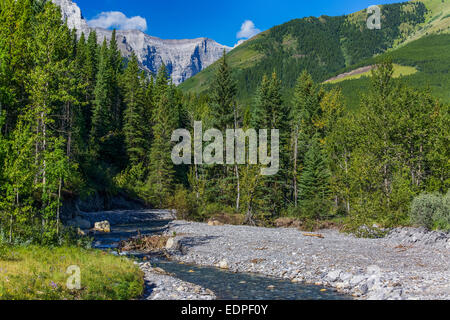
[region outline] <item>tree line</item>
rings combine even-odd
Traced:
[[[125,60],[120,53],[114,32],[110,41],[98,39],[95,31],[77,36],[76,30],[71,30],[62,21],[60,9],[49,1],[29,0],[5,0],[0,5],[0,232],[2,239],[11,242],[32,240],[38,243],[55,243],[64,236],[61,221],[61,209],[64,200],[74,196],[85,196],[93,192],[103,192],[111,195],[123,190],[156,206],[162,206],[171,184],[182,179],[174,168],[167,166],[167,156],[170,160],[170,135],[175,128],[182,127],[181,94],[170,81],[164,66],[155,77],[145,74],[139,67],[138,59],[134,54]]]
[[[270,222],[281,216],[293,216],[311,224],[336,217],[346,218],[351,226],[376,222],[387,226],[406,223],[410,201],[421,192],[446,192],[449,187],[449,108],[431,96],[430,92],[414,90],[392,81],[392,62],[382,62],[373,73],[371,88],[362,98],[361,113],[350,114],[339,89],[324,90],[306,71],[298,78],[293,97],[283,98],[281,81],[276,72],[262,77],[252,103],[246,107],[237,103],[237,86],[225,54],[219,62],[211,92],[207,95],[184,94],[172,84],[164,65],[155,76],[142,72],[136,55],[122,59],[114,33],[111,39],[98,39],[95,31],[79,36],[62,22],[59,8],[50,2],[35,0],[5,0],[0,3],[0,234],[8,242],[29,241],[46,244],[61,241],[65,230],[61,223],[61,208],[65,199],[94,192],[115,193],[124,192],[157,208],[176,208],[180,217],[202,220],[216,214],[239,214],[247,224]],[[205,128],[230,129],[280,129],[280,171],[275,176],[261,176],[261,165],[205,166],[175,166],[171,159],[173,131],[179,127],[193,131],[194,121],[202,121]]]

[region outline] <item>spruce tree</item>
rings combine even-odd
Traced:
[[[212,87],[211,100],[211,117],[213,126],[223,132],[227,129],[231,129],[234,128],[234,112],[237,89],[236,84],[232,78],[232,73],[227,61],[225,49],[222,58],[219,60],[218,67]]]
[[[170,196],[174,189],[174,166],[171,159],[172,146],[171,137],[172,133],[175,128],[173,125],[174,121],[171,117],[171,113],[166,111],[172,107],[169,102],[168,92],[161,95],[154,111],[153,119],[155,123],[153,127],[153,141],[150,154],[150,171],[147,183],[149,191],[148,201],[153,204],[159,207],[164,207],[168,202]]]
[[[237,108],[236,99],[237,88],[235,82],[232,77],[232,73],[227,61],[225,49],[222,57],[219,61],[218,66],[212,86],[209,120],[212,127],[221,131],[224,137],[227,129],[237,129],[239,125],[238,120],[239,117]],[[223,204],[223,205],[239,207],[239,173],[237,165],[233,167],[226,165],[213,165],[207,168],[208,183],[207,188],[210,198]],[[225,161],[226,146],[224,143],[223,150],[224,159]]]
[[[128,155],[132,166],[141,163],[145,164],[149,148],[149,143],[147,131],[151,124],[148,120],[145,110],[145,89],[144,74],[140,69],[138,63],[137,56],[133,54],[124,73],[123,77],[124,101],[126,105],[123,130],[125,135],[125,139],[127,146]]]
[[[328,216],[330,208],[330,189],[329,191],[330,174],[325,154],[317,136],[314,136],[311,145],[305,156],[304,165],[299,184],[299,193],[300,199],[299,203],[303,217],[307,218],[318,219],[324,218]]]
[[[97,158],[104,153],[105,143],[108,135],[112,132],[113,128],[111,92],[112,82],[112,72],[108,58],[108,48],[106,40],[105,38],[100,50],[99,69],[94,93],[95,97],[92,115],[92,125],[90,137],[90,142],[92,150]]]
[[[281,96],[281,83],[276,74],[274,72],[271,77],[264,76],[257,92],[255,107],[252,112],[252,124],[258,129],[267,129],[269,135],[272,129],[278,129],[280,134],[279,147],[280,145],[280,171],[275,175],[262,177],[262,183],[264,191],[262,195],[265,205],[264,205],[266,212],[273,216],[281,212],[286,194],[287,177],[286,170],[286,166],[288,158],[287,153],[288,149],[289,125],[288,110],[283,104]],[[271,152],[269,143],[268,152]]]
[[[291,111],[290,112],[290,119],[292,123],[291,149],[290,170],[290,178],[292,183],[294,206],[297,207],[298,203],[298,185],[302,169],[304,166],[304,156],[308,150],[312,137],[317,129],[313,122],[318,115],[320,108],[320,97],[318,87],[314,82],[310,74],[305,71],[299,77],[295,88]]]

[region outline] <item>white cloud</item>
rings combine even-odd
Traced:
[[[115,28],[119,30],[136,30],[147,31],[147,22],[145,18],[138,16],[128,18],[124,13],[117,11],[111,11],[109,12],[103,12],[101,13],[91,20],[88,21],[89,26],[107,29],[111,28]]]
[[[237,39],[247,39],[251,38],[261,32],[261,30],[256,28],[254,23],[250,20],[246,20],[242,25],[240,30],[237,34]]]

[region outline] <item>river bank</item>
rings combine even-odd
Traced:
[[[450,300],[450,237],[449,233],[429,232],[423,229],[407,228],[394,229],[383,239],[362,239],[333,230],[324,230],[314,234],[303,232],[293,228],[268,228],[226,225],[222,226],[212,226],[207,224],[173,220],[173,216],[169,211],[155,210],[142,211],[119,211],[84,214],[83,218],[93,223],[97,221],[108,220],[113,224],[146,223],[157,221],[162,222],[154,232],[162,233],[170,237],[176,236],[168,252],[173,261],[207,267],[211,266],[226,269],[232,272],[260,274],[296,282],[328,287],[360,299],[393,300],[403,299]],[[153,294],[147,294],[147,298],[180,299],[189,299],[199,288],[192,284],[187,286],[173,285],[178,280],[161,277],[171,277],[157,272],[147,264],[141,264],[141,269],[146,275],[148,286],[152,286]],[[200,288],[201,292],[206,292],[205,288]],[[215,297],[211,295],[206,300]]]
[[[243,226],[211,226],[206,224],[183,221],[174,221],[169,224],[167,235],[177,234],[176,241],[180,250],[172,251],[172,259],[181,262],[207,266],[215,266],[225,268],[235,272],[249,272],[278,277],[296,282],[302,282],[335,288],[340,292],[362,299],[390,300],[409,299],[450,299],[450,235],[442,233],[432,233],[419,229],[395,229],[384,239],[363,239],[340,233],[334,230],[324,230],[317,234],[304,233],[296,229],[273,229]]]

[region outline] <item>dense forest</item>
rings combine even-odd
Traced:
[[[43,244],[61,242],[65,232],[61,224],[61,205],[68,195],[82,197],[92,192],[125,193],[155,208],[175,208],[180,218],[203,220],[218,214],[240,215],[246,224],[269,224],[280,216],[296,217],[312,228],[322,221],[341,218],[349,230],[374,223],[389,226],[410,224],[410,203],[421,193],[446,193],[449,188],[449,144],[450,106],[434,98],[429,91],[413,89],[392,81],[392,62],[382,61],[372,75],[370,87],[361,99],[359,114],[349,113],[340,89],[326,90],[314,81],[314,76],[305,71],[295,82],[295,93],[290,101],[283,101],[282,81],[274,71],[262,69],[249,108],[237,103],[238,87],[225,55],[218,63],[210,95],[184,94],[172,84],[164,67],[154,76],[140,71],[136,56],[126,60],[121,57],[114,35],[110,42],[96,38],[95,32],[79,37],[62,22],[59,8],[49,2],[37,0],[4,0],[0,5],[0,212],[1,239],[10,242],[30,241]],[[172,132],[179,127],[193,130],[194,121],[202,121],[205,128],[229,129],[276,128],[280,130],[280,171],[275,176],[261,176],[260,165],[243,165],[175,166],[171,160]],[[433,227],[449,228],[448,215],[433,224]]]
[[[290,95],[302,70],[308,70],[315,82],[321,82],[331,78],[337,72],[345,68],[382,53],[407,39],[425,20],[427,9],[422,2],[407,2],[403,3],[382,5],[382,28],[378,30],[371,30],[367,28],[367,10],[348,15],[332,17],[326,16],[296,19],[270,29],[247,41],[239,46],[230,53],[231,66],[239,66],[234,75],[234,79],[239,83],[238,98],[240,102],[250,103],[263,75],[276,71],[283,83],[283,96]],[[181,86],[185,91],[208,92],[213,70],[209,68],[193,78],[189,79]]]
[[[416,88],[430,88],[433,94],[446,102],[450,102],[450,34],[442,34],[438,35],[430,35],[410,43],[398,49],[364,60],[357,64],[339,71],[339,74],[353,70],[362,67],[376,64],[389,57],[395,63],[404,66],[411,66],[417,69],[417,73],[394,80],[404,82],[409,85]],[[366,77],[354,80],[348,80],[335,84],[325,84],[326,88],[340,87],[346,99],[347,104],[352,110],[357,110],[360,102],[360,95],[370,87],[370,79]]]

